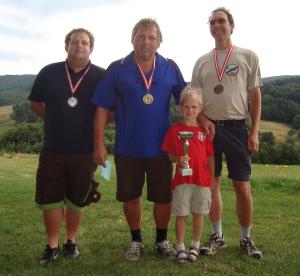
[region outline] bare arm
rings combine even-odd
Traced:
[[[179,163],[181,167],[183,167],[187,165],[188,165],[188,160],[189,162],[190,158],[188,155],[178,156],[175,155],[171,153],[168,153],[168,157],[171,162],[175,163]]]
[[[210,121],[204,114],[200,113],[198,117],[198,120],[199,122],[203,127],[205,131],[206,135],[208,135],[210,138],[210,140],[213,140],[215,133],[215,127],[213,123],[213,122]]]
[[[107,120],[107,124],[111,123],[115,121],[115,112],[113,111],[109,111],[108,113]]]
[[[211,180],[212,178],[211,189],[212,189],[214,185],[215,181],[215,162],[213,154],[212,156],[208,156],[208,161],[207,159],[208,165],[208,166],[211,172],[211,177],[212,175]]]
[[[32,111],[38,116],[43,119],[45,115],[45,106],[43,102],[41,102],[29,101],[29,105]]]
[[[254,87],[250,93],[250,107],[251,127],[248,139],[248,149],[250,150],[254,153],[258,152],[259,148],[259,140],[258,136],[259,126],[261,114],[261,94],[260,87]]]
[[[107,122],[108,116],[108,109],[98,108],[97,107],[94,119],[94,146],[93,157],[94,161],[96,164],[101,165],[105,167],[105,162],[107,159],[107,152],[106,148],[104,144],[104,132],[105,126]]]

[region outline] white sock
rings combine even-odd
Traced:
[[[178,250],[176,251],[185,250],[185,244],[183,243],[179,244],[178,243],[176,248]]]
[[[199,249],[200,245],[200,241],[198,241],[192,240],[191,245],[191,246],[196,248]]]
[[[221,237],[222,239],[222,233],[223,235],[222,229],[222,225],[221,221],[216,221],[218,222],[212,222],[211,224],[213,232],[214,233],[216,233],[220,239]]]
[[[250,232],[251,227],[246,227],[240,226],[240,229],[241,239],[245,238],[249,238],[251,237]]]

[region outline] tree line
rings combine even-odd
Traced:
[[[14,83],[12,78],[10,78],[7,86],[0,84],[0,107],[1,105],[1,96],[10,94],[11,96],[15,94],[14,89],[20,93],[20,89],[24,89],[27,93],[23,92],[24,98],[16,97],[17,99],[13,106],[12,119],[16,122],[15,126],[2,133],[0,137],[0,150],[8,152],[16,152],[35,153],[39,152],[42,146],[43,134],[42,122],[29,108],[26,98],[29,93],[34,78],[30,75],[26,76],[21,88],[18,86],[18,82]],[[300,76],[295,77],[275,78],[276,79],[266,80],[262,89],[262,120],[271,121],[288,124],[292,127],[292,134],[300,139]],[[290,164],[300,164],[300,149],[294,144],[293,140],[289,139],[282,144],[276,144],[273,132],[271,131],[260,133],[260,150],[258,154],[253,157],[253,162],[259,163]],[[105,141],[109,152],[113,154],[114,146],[114,125],[110,124],[107,128],[105,135]],[[172,100],[170,108],[171,118],[172,123],[181,119],[177,107]],[[10,92],[3,93],[3,89],[10,89]],[[9,101],[4,96],[4,102]],[[9,100],[13,100],[12,96]]]

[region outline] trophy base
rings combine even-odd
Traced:
[[[179,172],[181,176],[188,176],[192,175],[192,169],[190,168],[180,168]]]

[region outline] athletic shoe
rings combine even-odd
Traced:
[[[77,247],[76,243],[75,243],[71,240],[68,239],[66,243],[63,246],[63,253],[65,258],[70,259],[75,259],[79,258],[80,254]]]
[[[262,253],[255,245],[251,238],[243,238],[240,242],[240,246],[241,250],[245,252],[248,255],[255,258],[259,259],[263,258],[263,254]]]
[[[156,249],[160,255],[167,257],[174,258],[176,257],[177,253],[175,249],[172,246],[171,242],[167,240],[165,240],[163,241],[155,244]]]
[[[213,233],[209,238],[207,244],[200,249],[200,253],[203,255],[213,255],[220,249],[226,247],[226,243],[225,242],[223,234],[221,238],[220,239],[216,233]]]
[[[46,245],[43,255],[39,263],[41,266],[45,266],[55,261],[55,259],[59,256],[60,252],[59,247],[52,248],[51,249],[49,245]]]
[[[143,255],[144,247],[143,243],[141,242],[136,241],[132,241],[129,245],[129,246],[124,256],[124,259],[128,261],[136,261]]]

